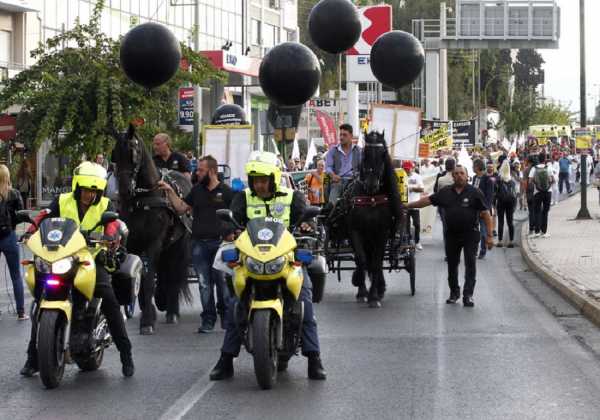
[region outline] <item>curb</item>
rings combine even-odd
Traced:
[[[545,266],[530,247],[527,235],[529,231],[529,226],[525,223],[521,228],[521,254],[524,259],[531,270],[538,274],[542,279],[546,283],[560,294],[564,298],[569,302],[583,315],[597,326],[600,327],[600,303],[573,287],[569,286],[562,281],[563,277],[557,273]]]

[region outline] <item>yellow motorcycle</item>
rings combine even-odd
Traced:
[[[259,386],[264,389],[271,389],[276,381],[278,361],[286,361],[297,353],[300,344],[304,307],[299,297],[304,279],[304,272],[301,266],[310,264],[313,258],[311,249],[298,249],[296,239],[279,219],[268,217],[251,219],[244,230],[234,243],[235,248],[222,250],[222,261],[233,269],[232,288],[239,301],[235,306],[234,318],[246,349],[253,356],[255,373]],[[220,218],[241,228],[234,219],[231,210],[221,209],[216,211]],[[318,215],[320,209],[310,206],[301,219],[307,221]]]
[[[33,255],[33,260],[25,260],[21,263],[25,266],[25,281],[34,298],[31,319],[37,329],[38,366],[42,383],[48,388],[56,388],[60,383],[67,363],[76,363],[82,371],[92,371],[99,368],[103,359],[104,351],[112,342],[106,319],[100,310],[102,299],[93,297],[96,280],[96,270],[95,257],[100,252],[105,252],[105,241],[102,234],[93,231],[85,232],[71,219],[59,218],[46,218],[40,223],[36,232],[26,241],[26,245]],[[112,212],[105,212],[96,227],[117,220],[119,214]],[[27,211],[21,211],[17,214],[19,221],[34,223]]]

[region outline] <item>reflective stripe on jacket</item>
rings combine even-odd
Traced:
[[[286,227],[289,227],[291,215],[291,207],[293,196],[293,190],[285,187],[279,187],[276,196],[269,200],[265,200],[251,193],[253,192],[248,188],[245,189],[246,207],[246,213],[248,220],[256,218],[273,217],[282,220]]]

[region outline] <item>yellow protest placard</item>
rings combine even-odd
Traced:
[[[592,136],[590,135],[582,135],[577,137],[576,138],[576,149],[590,149],[592,146]]]

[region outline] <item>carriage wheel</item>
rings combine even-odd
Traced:
[[[416,274],[416,260],[414,251],[410,254],[409,261],[409,270],[410,280],[411,296],[415,295],[416,288],[415,284]]]

